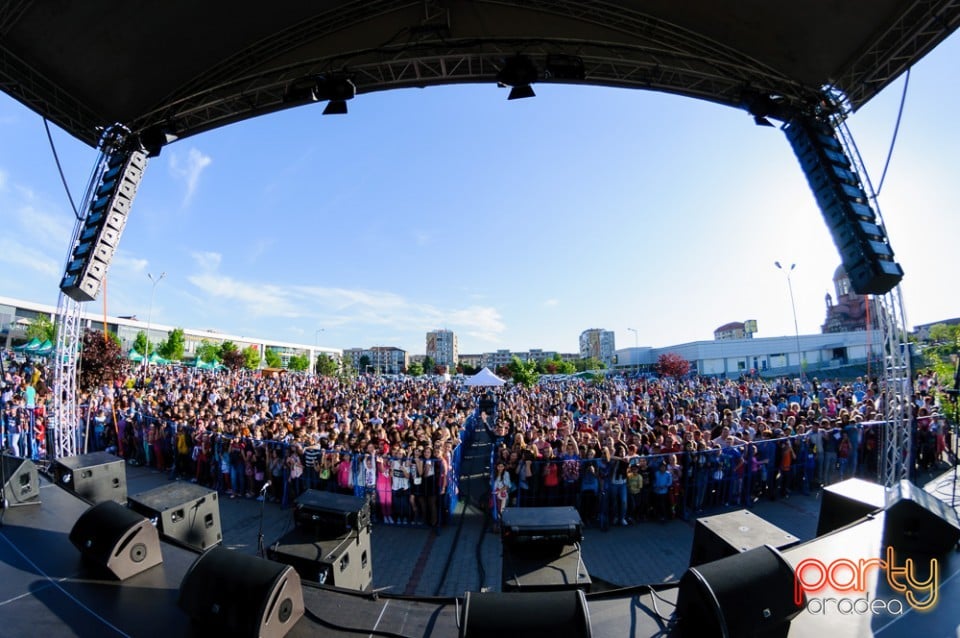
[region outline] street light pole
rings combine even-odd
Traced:
[[[788,269],[783,268],[779,261],[775,261],[775,266],[782,271],[786,273],[787,280],[795,329],[796,347],[801,381],[803,381],[805,376],[804,374],[797,318],[792,285],[791,274],[796,265],[792,263]]]
[[[164,270],[158,277],[154,277],[150,272],[146,273],[152,283],[152,287],[149,307],[148,311],[147,334],[147,345],[146,349],[147,351],[144,356],[144,363],[146,363],[149,357],[151,348],[150,333],[152,321],[152,310],[156,288],[157,284],[165,278],[166,274]]]
[[[635,361],[636,373],[639,374],[639,358],[638,360],[639,343],[638,330],[634,328],[626,328],[630,331],[634,333],[635,339],[635,351],[633,357]]]

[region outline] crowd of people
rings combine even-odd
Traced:
[[[814,489],[854,476],[877,479],[880,471],[887,397],[877,381],[860,377],[850,381],[784,378],[769,380],[747,377],[733,381],[714,378],[667,379],[649,378],[574,385],[540,386],[532,392],[501,392],[496,410],[482,416],[496,437],[492,461],[491,504],[496,515],[508,506],[570,505],[577,508],[586,524],[602,527],[694,516],[713,506],[751,507],[759,498],[789,498],[792,492],[810,493]],[[910,457],[902,460],[911,471],[929,470],[950,459],[951,438],[934,376],[928,370],[917,375],[913,403],[913,441]]]
[[[104,451],[123,457],[132,465],[142,465],[169,473],[171,479],[188,480],[216,489],[229,498],[260,498],[288,506],[306,489],[330,490],[369,499],[377,521],[400,524],[419,524],[438,527],[446,522],[457,497],[459,458],[464,425],[475,401],[450,385],[428,380],[384,380],[372,375],[349,380],[291,373],[268,377],[249,371],[208,371],[175,367],[144,366],[132,368],[127,376],[107,385],[82,391],[78,396],[81,424],[79,450]],[[21,455],[36,458],[43,455],[46,387],[41,381],[46,374],[40,363],[7,366],[4,396],[3,441]]]
[[[460,453],[473,421],[493,435],[489,504],[495,517],[507,506],[573,505],[587,524],[605,528],[642,521],[689,517],[716,506],[750,506],[759,498],[783,498],[853,476],[876,477],[879,473],[886,396],[876,380],[761,379],[613,377],[595,381],[548,381],[529,388],[512,384],[494,389],[471,389],[459,383],[423,378],[384,379],[373,375],[347,379],[289,373],[270,377],[251,371],[211,371],[141,365],[113,383],[81,391],[81,450],[112,452],[132,464],[145,466],[219,490],[227,498],[260,498],[288,506],[306,489],[328,490],[368,498],[375,520],[390,524],[422,524],[438,529],[448,521],[458,498]],[[23,456],[43,457],[49,394],[48,373],[39,362],[7,365],[2,388],[4,446]],[[914,435],[908,467],[926,470],[945,460],[951,441],[932,373],[916,374],[913,393]]]

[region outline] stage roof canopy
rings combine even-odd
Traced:
[[[352,82],[357,95],[383,89],[457,83],[577,83],[658,90],[709,100],[781,119],[826,108],[853,112],[954,31],[960,23],[960,0],[806,0],[799,2],[688,0],[523,0],[382,0],[337,2],[226,0],[166,0],[159,2],[0,0],[0,89],[90,145],[96,145],[104,127],[119,123],[154,139],[160,133],[181,138],[233,122],[290,107],[343,96],[344,80]]]

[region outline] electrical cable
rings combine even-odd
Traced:
[[[412,637],[384,630],[365,628],[344,626],[325,619],[321,617],[310,609],[305,607],[305,615],[312,620],[329,629],[349,633],[361,634],[371,636],[382,636],[385,638],[412,638]]]
[[[894,130],[882,173],[877,189],[875,193],[875,197],[879,196],[882,189],[892,156],[894,148],[897,138],[905,103],[909,84],[911,68],[908,67],[905,77],[905,81],[902,93]]]
[[[49,143],[62,183],[69,201],[76,220],[83,221],[72,197],[55,145],[49,125],[48,121],[44,116],[43,121]]]

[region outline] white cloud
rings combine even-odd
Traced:
[[[220,253],[212,252],[195,252],[190,256],[192,256],[200,268],[204,271],[214,271],[218,269],[223,257]]]
[[[129,256],[124,250],[118,250],[115,254],[111,262],[111,267],[121,269],[134,274],[144,273],[149,264],[148,260]]]
[[[65,253],[72,235],[75,219],[72,215],[60,213],[52,213],[36,207],[28,202],[15,208],[14,222],[18,235],[25,239],[29,239],[31,243],[61,250]]]
[[[559,300],[555,298],[551,298],[546,300],[543,305],[549,307],[553,307],[558,306],[560,302]]]
[[[212,158],[204,154],[196,148],[192,148],[188,151],[186,160],[182,162],[179,155],[175,153],[170,153],[169,168],[170,172],[175,178],[185,181],[186,189],[183,201],[184,206],[188,205],[197,188],[200,176],[203,170],[212,163]]]
[[[11,272],[15,273],[23,268],[35,271],[44,275],[59,278],[63,271],[62,263],[34,246],[22,243],[10,237],[0,237],[0,263],[7,263],[14,267]]]
[[[361,290],[295,285],[289,286],[241,281],[215,271],[221,260],[216,253],[194,253],[194,258],[204,271],[187,277],[187,280],[199,289],[203,299],[222,308],[234,302],[239,305],[237,312],[251,317],[295,319],[310,318],[327,327],[344,326],[387,326],[398,331],[423,331],[424,327],[441,325],[486,341],[496,341],[506,328],[496,308],[475,305],[463,308],[438,308],[429,304],[421,304],[391,292],[375,290]]]

